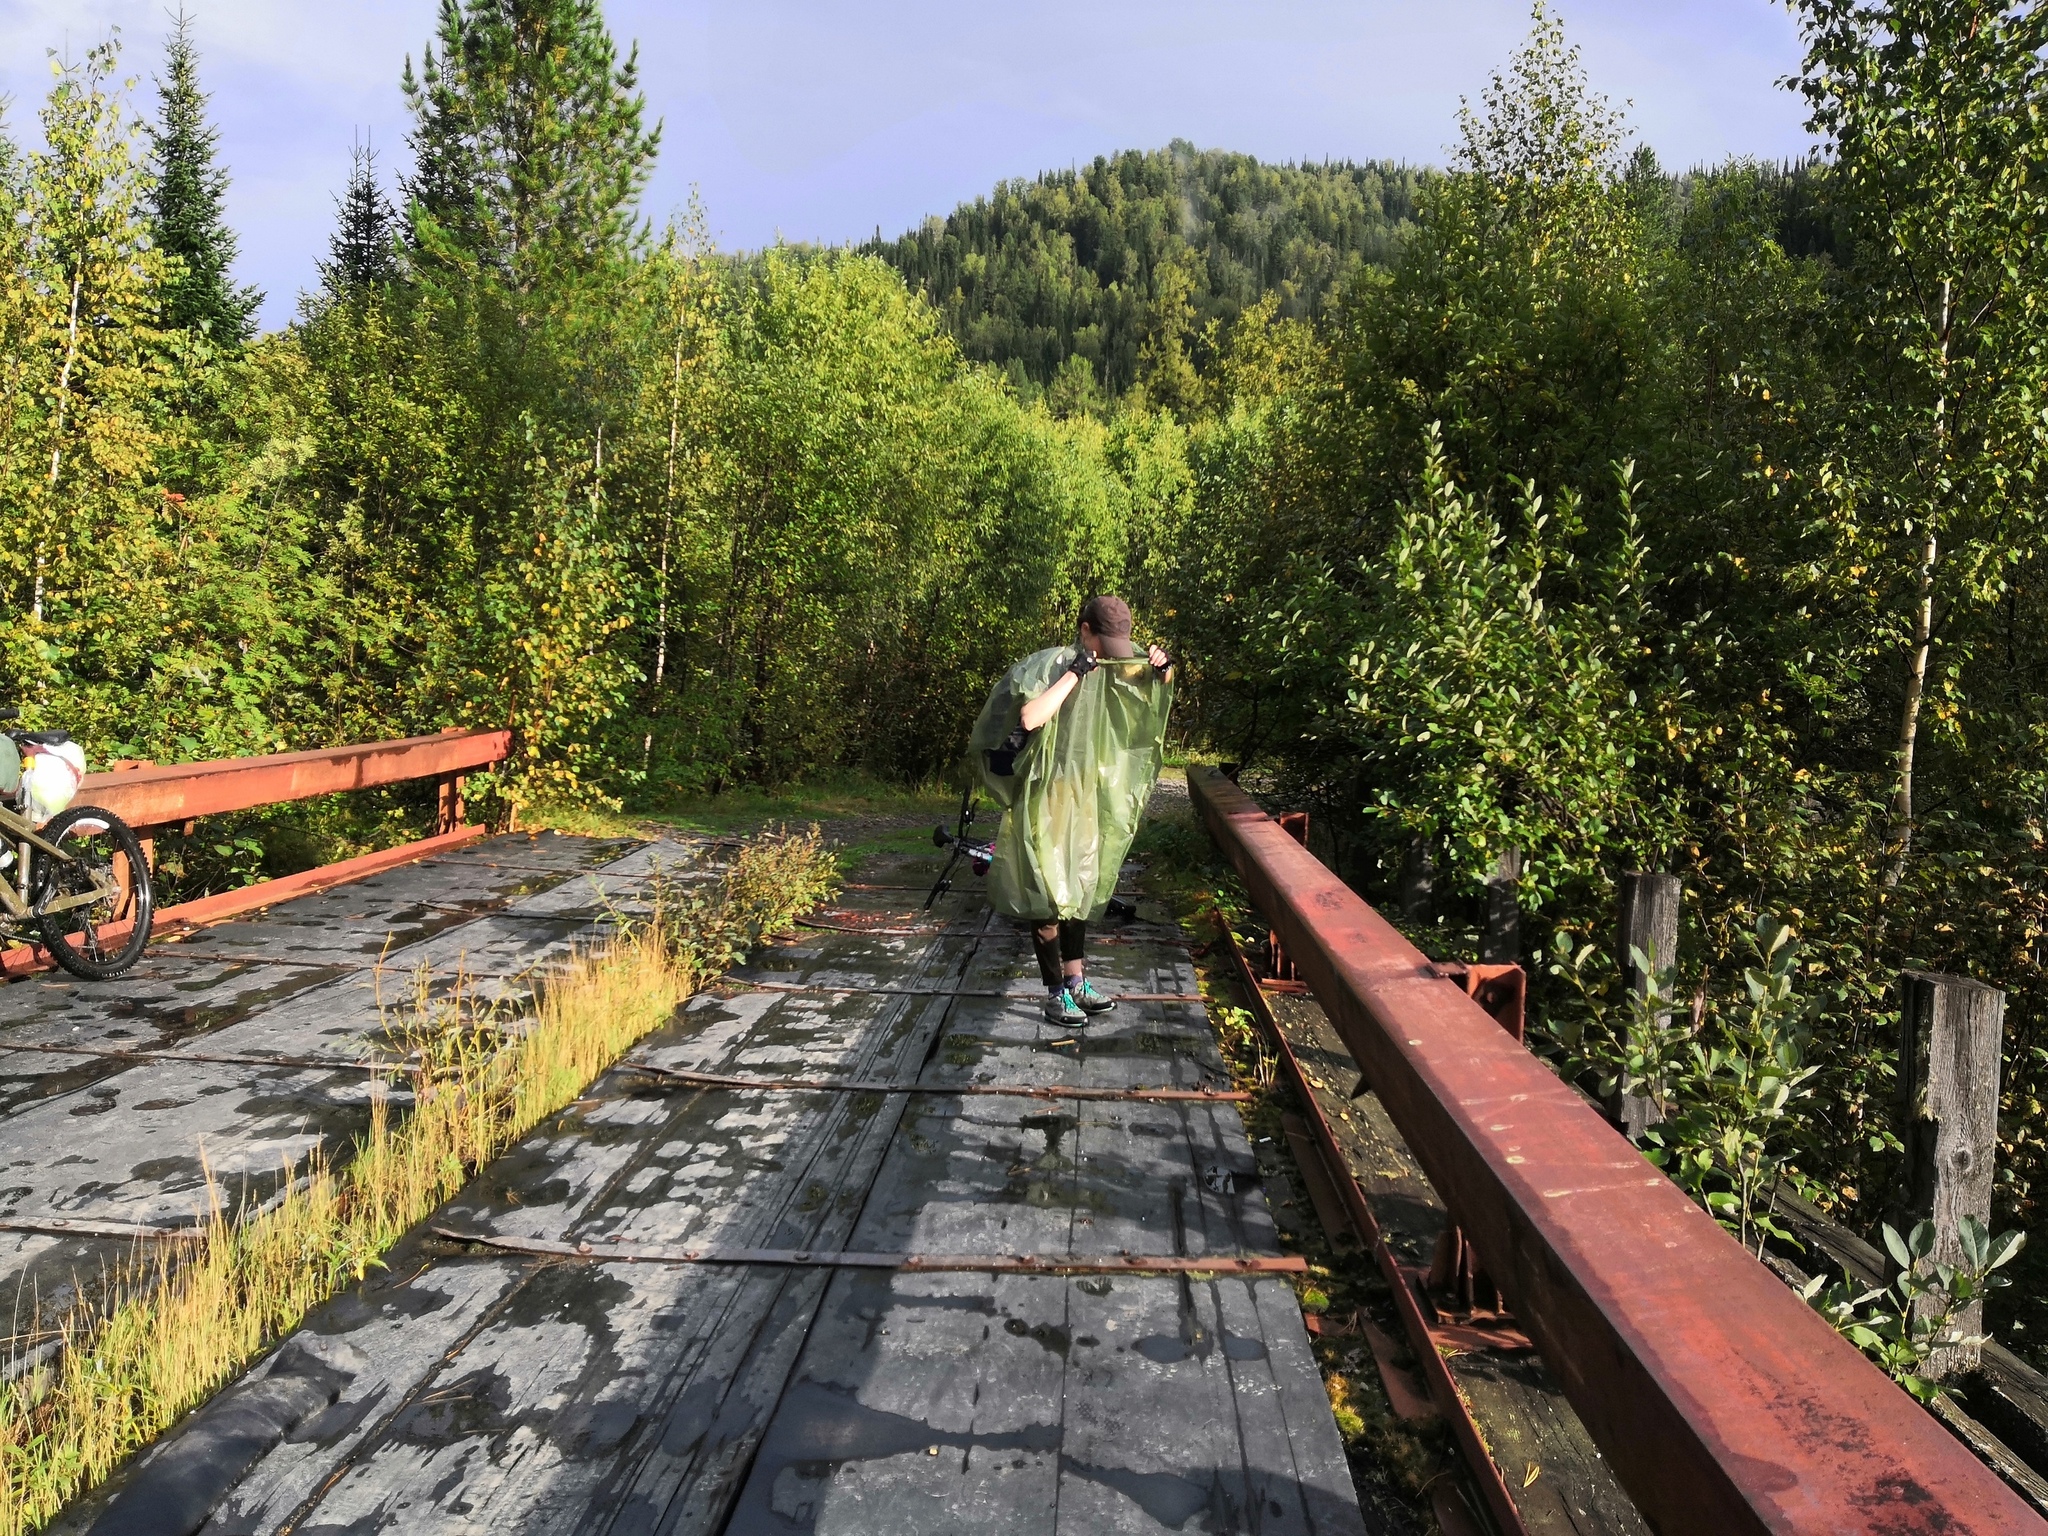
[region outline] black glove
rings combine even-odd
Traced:
[[[1077,680],[1084,678],[1099,665],[1097,658],[1083,646],[1077,656],[1065,669],[1075,676]]]

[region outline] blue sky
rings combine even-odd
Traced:
[[[1512,0],[1268,0],[1263,5],[1181,0],[611,0],[606,13],[621,46],[637,38],[650,115],[664,120],[662,157],[646,205],[657,221],[699,188],[720,245],[746,249],[782,238],[837,242],[899,231],[1009,178],[1179,137],[1272,159],[1395,158],[1441,163],[1462,95],[1475,98],[1527,29],[1528,7]],[[243,241],[239,276],[267,289],[266,324],[286,321],[323,248],[354,135],[368,133],[388,175],[405,166],[401,65],[431,34],[434,0],[189,0],[233,184],[228,208]],[[1797,30],[1783,6],[1767,0],[1558,0],[1597,89],[1633,103],[1629,118],[1668,165],[1804,152],[1799,101],[1776,84],[1799,64]],[[48,87],[47,49],[81,51],[116,26],[146,109],[167,23],[164,0],[0,0],[0,77],[15,132],[33,137],[33,110]]]

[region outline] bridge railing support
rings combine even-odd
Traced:
[[[1932,1259],[1955,1265],[1963,1260],[1961,1223],[1965,1216],[1990,1226],[1998,1136],[1999,1085],[2005,993],[1965,977],[1910,971],[1902,974],[1899,1076],[1905,1220],[1930,1219],[1936,1228]],[[1939,1378],[1976,1368],[1980,1349],[1972,1343],[1939,1348],[1928,1362],[1928,1375]],[[1958,1334],[1973,1338],[1981,1332],[1983,1304],[1980,1298],[1954,1319]]]
[[[123,763],[85,777],[75,801],[113,811],[137,830],[149,850],[157,833],[172,827],[188,829],[200,818],[347,791],[428,779],[439,781],[436,833],[427,839],[158,910],[155,924],[163,932],[221,919],[372,874],[484,836],[487,829],[463,824],[462,777],[504,761],[510,752],[510,731],[456,729],[433,735],[328,749],[175,765]],[[0,979],[46,969],[50,962],[39,945],[0,951]],[[107,929],[108,938],[117,937],[123,925],[118,922]]]
[[[1406,1140],[1651,1527],[1668,1536],[1776,1532],[1822,1536],[2048,1532],[2016,1494],[1720,1228],[1603,1119],[1234,785],[1212,770],[1189,770],[1195,804]]]

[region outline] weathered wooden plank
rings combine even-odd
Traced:
[[[213,1031],[261,1014],[290,998],[347,974],[351,967],[341,962],[308,967],[282,967],[251,959],[188,958],[177,952],[151,952],[143,966],[109,983],[88,983],[47,973],[0,985],[0,1073],[36,1073],[39,1064],[5,1055],[5,1044],[16,1039],[88,1044],[105,1043],[154,1048]]]
[[[0,1215],[29,1219],[56,1216],[163,1224],[189,1223],[207,1209],[206,1169],[224,1186],[229,1208],[270,1199],[315,1148],[340,1154],[367,1124],[369,1086],[363,1075],[171,1060],[128,1062],[5,1049],[10,1044],[225,1054],[352,1057],[367,1054],[380,1025],[378,964],[397,972],[382,983],[387,999],[402,1000],[411,964],[474,919],[458,909],[466,897],[514,906],[545,891],[582,864],[623,848],[579,839],[524,837],[486,842],[208,930],[200,938],[241,959],[203,958],[180,944],[156,945],[135,972],[108,984],[36,976],[0,988]],[[132,1242],[0,1241],[0,1300],[12,1336],[34,1340],[132,1253]],[[512,868],[481,857],[506,842],[541,867]],[[558,934],[548,928],[519,940],[528,956],[543,954]],[[450,898],[456,911],[429,907],[423,897]]]
[[[1277,1281],[1224,1280],[1202,1284],[1119,1280],[1100,1295],[1076,1282],[1069,1296],[1068,1325],[1076,1339],[1101,1339],[1104,1344],[1073,1363],[1063,1417],[1060,1527],[1071,1530],[1140,1533],[1187,1529],[1198,1518],[1208,1530],[1357,1533],[1365,1530],[1326,1399],[1290,1291]],[[1260,1307],[1256,1299],[1261,1288],[1274,1292],[1278,1305]]]
[[[209,1536],[250,1536],[275,1531],[299,1509],[312,1506],[325,1482],[353,1466],[356,1459],[439,1384],[445,1358],[507,1305],[531,1276],[530,1270],[493,1263],[442,1263],[423,1269],[403,1253],[394,1255],[394,1272],[322,1308],[312,1328],[323,1340],[339,1342],[359,1352],[355,1374],[335,1404],[292,1432],[226,1497],[204,1529]]]
[[[1233,1328],[1223,1320],[1222,1298],[1268,1282],[1106,1278],[1030,1284],[1005,1293],[1036,1302],[1001,1317],[1006,1344],[984,1320],[982,1342],[966,1351],[921,1320],[915,1328],[880,1301],[824,1311],[736,1513],[733,1529],[948,1530],[985,1527],[1135,1531],[1180,1528],[1198,1512],[1275,1531],[1363,1529],[1341,1448],[1290,1291],[1268,1316],[1246,1304]],[[1007,1252],[1214,1252],[1275,1248],[1271,1219],[1247,1177],[1256,1168],[1235,1111],[1226,1105],[1099,1105],[1023,1114],[977,1101],[911,1105],[855,1238],[856,1245]],[[1213,1035],[1199,1013],[1152,1004],[1094,1021],[1074,1044],[1101,1085],[1158,1080],[1163,1062],[1213,1059]],[[1060,1035],[1035,1009],[978,1000],[959,1004],[944,1044],[972,1041],[972,1057],[937,1055],[924,1079],[937,1084],[971,1066],[976,1078],[1037,1075]],[[973,1414],[982,1381],[1028,1384],[1056,1353],[1068,1378],[1056,1413],[991,1425]],[[984,1277],[916,1277],[914,1295],[972,1319],[997,1287]],[[841,1276],[832,1296],[894,1297],[912,1281]],[[1158,985],[1158,971],[1187,965],[1179,955],[1137,958],[1116,982]],[[1289,1336],[1288,1369],[1276,1373],[1264,1332]],[[1013,955],[986,968],[1000,982],[1019,964]],[[1058,1465],[1056,1496],[1041,1490],[1048,1460]]]
[[[1051,1530],[1057,1503],[1061,1399],[1069,1340],[1061,1326],[1067,1283],[1047,1277],[844,1275],[834,1281],[727,1525],[732,1532],[789,1530],[832,1531]]]
[[[767,1382],[745,1359],[725,1359],[716,1381],[701,1383],[688,1364],[762,1333],[790,1298],[821,1295],[822,1277],[741,1279],[708,1271],[675,1276],[648,1266],[628,1271],[612,1304],[590,1309],[589,1296],[615,1286],[575,1268],[537,1271],[527,1290],[440,1371],[428,1409],[448,1376],[448,1401],[494,1405],[478,1416],[413,1410],[363,1447],[323,1499],[317,1523],[402,1520],[407,1529],[467,1529],[487,1509],[491,1529],[556,1530],[560,1513],[597,1499],[601,1483],[645,1512],[675,1503],[681,1486],[599,1455],[632,1440],[642,1461],[668,1466],[670,1478],[728,1475],[744,1464],[728,1410],[683,1439],[693,1404],[717,1401],[730,1411]],[[838,1177],[824,1164],[835,1155],[852,1165],[842,1176],[859,1187],[880,1156],[888,1131],[842,1101],[804,1107],[772,1124],[706,1094],[612,1101],[599,1092],[502,1161],[466,1193],[468,1215],[550,1231],[624,1229],[653,1238],[736,1233],[757,1239],[799,1233],[815,1243],[843,1241],[856,1207],[809,1196]],[[912,1070],[924,1047],[915,1034],[878,1015],[915,1010],[868,1004],[838,1010],[863,1016],[859,1028],[809,1010],[828,1053],[843,1055],[847,1043],[872,1071]],[[750,1039],[782,1036],[785,1049],[802,1028],[769,1009],[748,1009],[743,1029],[723,1031],[714,1061],[748,1056]],[[518,1478],[478,1475],[444,1497],[435,1493],[453,1459],[461,1464],[488,1445],[481,1467],[518,1469]],[[803,1328],[784,1319],[753,1353],[783,1351],[780,1370],[768,1373],[778,1387]],[[659,1376],[668,1395],[625,1411],[618,1383],[642,1383]],[[686,1018],[650,1043],[657,1052],[693,1028]],[[667,1180],[686,1176],[691,1199],[668,1199]],[[655,1442],[634,1433],[642,1418],[665,1425]],[[706,1003],[697,1018],[729,1011],[730,1004]],[[573,1379],[549,1374],[574,1359]],[[585,1425],[564,1438],[564,1423]]]
[[[444,1257],[416,1244],[394,1258],[394,1275],[316,1313],[308,1328],[360,1344],[364,1367],[321,1430],[274,1450],[215,1515],[214,1533],[296,1530],[711,1532],[766,1530],[1185,1529],[1198,1510],[1271,1532],[1364,1530],[1298,1311],[1281,1281],[747,1271],[708,1266],[554,1264]],[[938,1095],[655,1091],[617,1071],[477,1179],[439,1219],[558,1240],[718,1241],[780,1247],[941,1247],[950,1232],[1004,1243],[998,1251],[1194,1253],[1273,1248],[1272,1230],[1237,1113],[1229,1104],[1022,1103]],[[699,999],[637,1053],[688,1071],[848,1075],[929,1085],[996,1079],[1199,1085],[1224,1079],[1213,1035],[1198,1009],[1137,1003],[1065,1040],[1031,1000],[759,994]],[[831,934],[772,950],[750,969],[777,978],[1008,981],[1027,975],[1028,950],[956,930],[930,936]],[[1138,945],[1101,962],[1104,983],[1133,990],[1193,989],[1185,950]],[[388,1322],[406,1303],[466,1286],[461,1299],[435,1304],[422,1348]]]

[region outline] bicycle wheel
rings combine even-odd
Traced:
[[[46,946],[60,967],[85,980],[107,980],[132,966],[148,944],[153,918],[153,890],[140,842],[131,828],[115,814],[95,807],[74,805],[40,828],[42,838],[71,857],[68,863],[38,854],[34,907]],[[104,889],[95,900],[54,911],[44,910],[52,903]],[[124,864],[128,881],[120,882]]]

